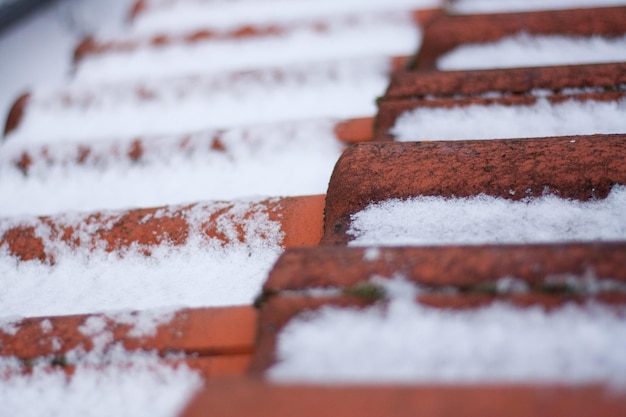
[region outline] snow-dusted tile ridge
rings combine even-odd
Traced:
[[[218,74],[153,81],[147,80],[117,84],[95,85],[75,84],[63,88],[35,91],[27,104],[25,114],[18,128],[8,135],[7,141],[32,142],[80,142],[110,139],[144,137],[149,135],[184,134],[205,129],[235,127],[246,125],[328,117],[343,118],[359,117],[376,114],[375,98],[385,92],[392,63],[387,57],[374,56],[294,65],[251,72]]]
[[[619,62],[626,60],[626,36],[615,38],[604,38],[599,36],[585,37],[569,37],[557,35],[532,36],[524,33],[504,38],[498,41],[482,44],[470,44],[462,45],[445,54],[438,59],[437,66],[439,70],[459,70],[559,65],[587,64],[596,63]]]
[[[586,8],[591,8],[613,6],[621,6],[626,5],[626,0],[456,0],[450,2],[449,11],[453,13],[467,14],[478,13],[492,13],[513,12],[543,10]]]
[[[327,29],[322,31],[309,27],[293,30],[283,35],[212,41],[183,44],[179,43],[160,47],[147,47],[128,52],[121,51],[90,55],[81,60],[76,73],[76,79],[83,81],[108,81],[128,79],[140,80],[224,71],[248,70],[312,62],[380,55],[389,56],[400,56],[413,54],[420,42],[420,32],[410,13],[385,13],[359,16],[349,19],[339,19],[335,22],[329,21]]]
[[[80,314],[120,310],[139,310],[172,307],[202,307],[250,304],[259,291],[271,267],[282,251],[281,245],[283,233],[278,222],[270,221],[266,207],[252,202],[198,204],[185,213],[185,219],[192,226],[182,245],[176,246],[166,241],[156,246],[150,246],[148,255],[142,246],[135,245],[126,250],[107,252],[105,248],[92,247],[90,238],[98,230],[105,229],[116,223],[114,212],[106,225],[86,222],[83,215],[64,215],[64,224],[74,229],[82,246],[75,247],[74,240],[69,243],[50,237],[51,229],[43,222],[35,219],[19,218],[0,221],[0,235],[15,225],[33,226],[48,252],[54,256],[54,263],[44,263],[36,260],[24,262],[9,254],[8,247],[0,247],[0,318],[18,316],[26,317]],[[216,230],[214,236],[208,236],[201,229],[202,222],[207,222],[212,215]],[[154,216],[167,215],[168,208],[156,212]]]
[[[622,354],[626,348],[626,322],[624,311],[593,304],[582,306],[570,304],[549,312],[539,307],[521,309],[505,304],[496,303],[484,308],[469,310],[447,310],[421,306],[414,301],[417,290],[410,284],[397,279],[386,285],[395,288],[388,306],[379,305],[363,310],[325,307],[313,314],[292,320],[279,334],[277,352],[279,362],[267,372],[271,379],[280,382],[351,383],[555,383],[575,384],[609,383],[621,386],[626,382],[626,357]]]
[[[42,357],[34,361],[28,373],[24,368],[24,363],[14,358],[0,358],[0,415],[13,417],[53,415],[74,416],[151,416],[174,417],[180,413],[192,396],[202,385],[201,376],[182,363],[174,365],[175,361],[183,358],[176,355],[168,355],[169,364],[156,352],[126,351],[119,343],[115,343],[112,332],[103,317],[94,316],[89,318],[78,330],[93,340],[94,349],[86,353],[82,346],[63,354],[64,365],[74,367],[71,377],[67,375],[65,368],[50,366],[54,358]],[[141,319],[133,318],[139,330],[150,328],[140,320],[153,318],[153,314]],[[42,326],[51,327],[50,322],[43,321]],[[126,321],[120,316],[121,322]]]
[[[552,105],[546,98],[539,98],[535,104],[510,106],[498,105],[472,105],[464,107],[442,108],[419,108],[403,113],[396,121],[390,132],[397,141],[447,140],[520,138],[622,133],[626,133],[626,99],[613,102],[584,101],[572,100]]]
[[[413,10],[439,7],[441,2],[437,0],[390,0],[384,1],[340,0],[295,1],[291,0],[266,0],[262,1],[235,1],[225,2],[191,1],[170,3],[161,7],[154,7],[141,14],[134,20],[129,32],[134,35],[139,34],[174,33],[186,31],[206,29],[219,29],[224,30],[237,28],[246,25],[269,25],[282,24],[306,20],[320,20],[343,14],[364,13]]]
[[[553,195],[516,201],[482,195],[468,198],[416,197],[404,201],[394,199],[371,205],[353,216],[348,233],[355,238],[348,245],[357,246],[380,245],[388,246],[403,245],[439,245],[462,244],[563,242],[609,240],[626,240],[626,186],[615,186],[606,199],[584,202],[561,199]]]
[[[127,158],[101,165],[97,163],[81,165],[70,163],[65,155],[76,154],[74,145],[51,147],[48,153],[55,159],[69,163],[48,166],[44,159],[32,166],[25,177],[12,163],[19,159],[22,152],[29,149],[13,138],[0,147],[0,195],[9,196],[0,206],[0,217],[14,216],[23,214],[46,215],[68,211],[88,211],[142,207],[155,207],[168,204],[179,204],[210,200],[224,200],[253,196],[289,196],[325,193],[332,170],[342,151],[342,146],[336,138],[333,129],[336,121],[326,119],[292,123],[286,123],[230,129],[220,132],[213,131],[189,135],[188,145],[195,150],[190,155],[179,148],[180,139],[167,137],[150,142],[150,137],[146,141],[144,154],[137,163]],[[115,142],[90,143],[94,154],[99,153],[98,149],[115,149]],[[210,145],[215,137],[219,138],[220,149],[210,150]],[[34,156],[40,154],[38,145],[33,151]]]

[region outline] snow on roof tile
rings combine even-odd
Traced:
[[[626,173],[622,164],[625,135],[606,135],[510,140],[441,142],[383,143],[358,144],[348,149],[338,161],[328,188],[325,213],[325,233],[322,243],[346,243],[352,239],[347,233],[351,223],[351,216],[364,209],[367,205],[391,199],[405,199],[421,196],[452,197],[469,197],[481,194],[511,200],[519,200],[552,194],[564,199],[586,200],[606,197],[615,184],[626,184]]]
[[[395,0],[387,2],[268,0],[264,1],[136,0],[126,30],[98,33],[79,48],[74,82],[57,90],[35,89],[16,103],[6,123],[7,139],[0,150],[0,189],[15,200],[4,206],[0,250],[0,276],[37,283],[30,289],[8,284],[6,312],[0,311],[0,397],[8,394],[10,410],[21,410],[15,393],[53,383],[55,388],[47,409],[83,408],[89,393],[78,388],[100,382],[99,397],[120,400],[124,411],[190,415],[221,414],[288,415],[413,414],[439,415],[452,402],[465,414],[561,415],[589,410],[594,416],[624,414],[624,396],[606,394],[624,360],[615,338],[622,338],[624,295],[623,241],[480,246],[396,247],[345,248],[354,235],[358,212],[375,202],[424,196],[507,201],[553,199],[579,205],[605,204],[626,183],[623,167],[624,127],[618,121],[624,97],[623,63],[474,71],[436,71],[441,56],[461,45],[498,41],[524,30],[531,35],[599,36],[611,40],[625,35],[624,7],[462,16],[441,14],[436,0]],[[267,178],[249,164],[276,168],[276,185],[305,176],[316,181],[315,193],[325,191],[327,177],[303,161],[328,144],[327,161],[336,162],[344,143],[394,140],[388,131],[415,110],[459,110],[494,133],[494,117],[511,125],[497,110],[480,119],[474,109],[513,109],[518,105],[542,115],[566,116],[547,136],[571,136],[515,140],[357,144],[338,160],[326,196],[190,204],[208,199],[202,192],[154,202],[122,197],[125,179],[107,192],[106,182],[90,182],[93,194],[78,192],[94,204],[59,204],[59,194],[94,170],[106,176],[132,166],[145,174],[132,193],[140,197],[151,176],[163,185],[199,190],[220,182],[236,196],[258,194]],[[459,348],[442,357],[450,365],[448,377],[424,365],[420,388],[393,385],[332,387],[327,382],[370,372],[367,384],[396,381],[419,360],[404,351],[407,362],[398,369],[367,348],[412,335],[414,324],[448,329],[453,315],[458,325],[473,321],[479,327],[466,327],[465,345],[434,333],[433,341],[489,349],[498,343],[484,344],[526,317],[546,332],[529,344],[525,330],[513,335],[520,347],[502,366],[483,366],[482,360],[457,362]],[[369,366],[321,366],[330,356],[317,356],[301,370],[269,366],[300,353],[334,353],[342,337],[344,346],[370,356]],[[114,202],[144,207],[184,202],[191,205],[71,215],[66,210],[99,210]],[[319,339],[288,351],[289,336],[322,322]],[[437,114],[427,114],[427,124],[413,124],[403,139],[432,139]],[[192,156],[204,166],[193,181],[166,167],[179,158],[187,166]],[[239,160],[233,170],[258,182],[239,189],[220,164],[220,158]],[[587,136],[579,120],[586,118],[618,135]],[[538,367],[517,359],[545,346],[546,366]],[[340,327],[342,321],[325,312],[354,316],[356,324],[329,336],[322,331]],[[310,378],[319,369],[323,385],[302,387],[288,381]],[[191,234],[216,244],[217,252],[202,243],[186,254]],[[405,331],[384,321],[397,316],[403,296]],[[100,277],[119,287],[103,304]],[[481,1],[446,2],[449,11],[481,6]],[[235,289],[232,298],[221,288],[243,279],[246,289]],[[383,92],[391,74],[392,80],[375,116],[374,99]],[[204,308],[208,305],[251,304],[256,295],[256,307]],[[161,402],[145,403],[145,390],[158,393]],[[511,138],[532,137],[532,129],[516,129]],[[211,377],[249,376],[212,385]],[[580,352],[600,355],[601,361],[578,360]],[[355,331],[380,322],[363,340]],[[439,354],[447,349],[421,351],[412,346],[409,353]],[[466,126],[446,113],[443,124]],[[426,28],[423,47],[417,53],[421,24]],[[518,0],[508,0],[497,7],[520,7]],[[23,217],[27,213],[59,213],[48,217]],[[181,407],[198,389],[199,393],[184,412]],[[503,381],[525,381],[525,385],[495,385]],[[278,188],[267,188],[269,195],[285,194]],[[90,300],[101,302],[94,310],[85,307]],[[44,181],[57,175],[66,176],[65,181]],[[200,389],[198,374],[210,382]],[[575,6],[590,7],[592,2],[576,1]],[[455,386],[463,377],[473,385]],[[557,362],[568,365],[555,374]],[[29,191],[34,203],[24,203]]]
[[[414,69],[435,69],[439,58],[445,54],[462,45],[497,41],[505,37],[525,33],[532,35],[560,35],[574,37],[588,37],[592,36],[617,37],[626,34],[626,7],[613,7],[609,8],[583,9],[502,14],[474,15],[441,15],[426,28],[423,44],[416,58]]]

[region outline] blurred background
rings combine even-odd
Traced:
[[[56,84],[68,78],[72,70],[72,55],[77,44],[86,34],[112,29],[126,20],[124,14],[128,11],[131,0],[0,0],[0,116],[3,125],[10,107],[16,98],[35,84]]]

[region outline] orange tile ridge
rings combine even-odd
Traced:
[[[146,256],[150,256],[151,248],[162,244],[179,245],[186,244],[192,225],[185,217],[205,204],[192,204],[194,205],[129,210],[120,212],[102,212],[84,215],[82,219],[67,223],[63,216],[38,217],[27,223],[15,225],[4,230],[0,238],[0,248],[6,248],[10,254],[22,261],[37,260],[49,263],[55,263],[53,251],[55,245],[62,245],[72,248],[86,248],[90,250],[101,247],[110,252],[118,251],[122,253],[132,247],[139,247]],[[316,245],[321,238],[323,221],[324,195],[291,197],[270,199],[255,203],[237,203],[249,205],[249,213],[243,216],[242,222],[259,210],[267,212],[270,220],[279,222],[284,235],[281,244],[284,248]],[[219,232],[216,221],[219,216],[233,216],[234,203],[228,203],[224,208],[222,203],[217,211],[212,210],[199,226],[202,233],[211,238],[216,238],[227,244],[229,238]],[[241,225],[237,238],[242,242],[245,238],[243,225]],[[39,229],[47,230],[46,236],[39,236]],[[84,228],[94,228],[95,232],[89,235]],[[212,203],[206,203],[210,209]]]
[[[111,333],[113,337],[109,344],[121,344],[128,350],[155,350],[162,354],[179,352],[200,357],[233,357],[232,366],[239,365],[249,360],[248,356],[253,352],[256,334],[257,310],[248,306],[184,309],[177,311],[169,322],[159,324],[154,335],[136,335],[132,332],[134,327],[125,320],[117,320],[114,315],[99,314],[30,318],[26,318],[12,325],[18,330],[9,334],[0,329],[0,356],[17,358],[27,360],[48,356],[62,356],[74,349],[80,348],[90,352],[94,347],[94,342],[91,336],[80,331],[81,327],[94,318],[106,322],[106,326],[102,331]],[[223,367],[225,373],[230,367],[228,359],[221,362],[206,362],[218,370]]]

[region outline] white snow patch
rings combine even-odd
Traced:
[[[149,336],[155,336],[159,326],[169,323],[174,319],[177,308],[171,308],[167,309],[160,309],[143,311],[125,312],[119,312],[107,315],[116,323],[130,325],[130,329],[128,333],[129,337],[137,338]]]
[[[504,38],[496,42],[480,44],[466,44],[458,47],[440,57],[436,63],[439,70],[460,70],[560,65],[587,64],[595,63],[618,62],[626,60],[626,36],[614,38],[604,38],[599,36],[583,37],[571,37],[556,35],[531,36],[524,33]]]
[[[279,223],[270,220],[264,208],[253,203],[235,202],[232,207],[224,202],[196,206],[187,222],[198,228],[203,221],[223,210],[215,219],[216,230],[226,236],[226,241],[204,236],[200,230],[192,229],[186,243],[180,246],[164,243],[156,247],[150,247],[151,256],[146,256],[140,246],[121,253],[108,253],[103,249],[90,247],[90,238],[81,239],[85,246],[73,248],[63,242],[48,240],[44,225],[38,228],[47,250],[53,254],[56,262],[51,266],[37,261],[21,262],[8,254],[6,248],[0,248],[0,317],[19,315],[24,317],[81,314],[120,310],[144,310],[177,307],[200,307],[250,304],[258,293],[271,267],[282,251],[280,244],[283,236]],[[149,334],[154,326],[167,318],[137,316],[136,335]],[[85,224],[83,216],[76,216],[75,220],[67,223],[77,228],[79,235],[90,236],[90,229],[103,226]],[[27,219],[3,220],[1,230],[6,230],[16,224],[29,224]],[[236,225],[240,225],[244,228],[240,234]]]
[[[422,38],[419,29],[413,21],[410,13],[380,13],[382,14],[361,15],[330,20],[328,29],[322,32],[306,27],[278,36],[255,37],[246,39],[220,40],[190,44],[179,43],[156,47],[145,46],[131,52],[117,51],[89,55],[79,62],[75,79],[82,81],[96,81],[133,79],[138,80],[229,71],[246,70],[285,66],[294,64],[381,55],[390,57],[414,54]]]
[[[53,330],[53,326],[52,322],[48,319],[45,319],[41,321],[40,326],[42,330],[44,333],[48,333]]]
[[[415,197],[404,201],[393,199],[370,205],[359,213],[354,214],[348,234],[355,236],[350,246],[370,246],[475,244],[492,243],[530,243],[607,240],[626,240],[626,186],[615,186],[606,199],[584,202],[562,199],[552,195],[515,201],[483,195],[467,198],[449,198],[425,196]]]
[[[585,101],[570,100],[553,105],[546,98],[539,98],[535,104],[507,106],[503,105],[472,105],[463,107],[443,108],[417,108],[403,113],[396,121],[390,132],[397,141],[447,140],[520,138],[577,135],[626,133],[626,99],[613,102]]]
[[[554,383],[581,384],[609,382],[621,386],[626,382],[626,324],[625,311],[594,304],[583,307],[571,304],[548,312],[539,307],[520,309],[501,303],[478,309],[457,311],[425,307],[414,302],[413,293],[400,289],[387,306],[379,305],[362,310],[325,307],[314,313],[292,320],[279,334],[277,351],[279,362],[268,371],[269,377],[277,382],[338,383]]]
[[[453,0],[450,4],[448,8],[451,13],[467,14],[482,13],[492,13],[513,12],[543,10],[564,9],[591,8],[626,5],[626,1],[622,0]]]
[[[378,248],[367,248],[364,253],[363,256],[363,260],[366,261],[375,261],[379,259],[380,257],[380,249]]]
[[[33,149],[34,154],[39,154],[36,147],[21,144],[17,141],[7,141],[0,150],[0,195],[9,196],[0,206],[0,216],[30,215],[45,215],[69,211],[84,211],[138,207],[152,207],[169,204],[179,204],[210,200],[227,200],[255,195],[277,196],[325,194],[333,168],[344,146],[336,139],[334,132],[335,120],[326,119],[301,122],[228,129],[221,132],[206,132],[190,135],[188,145],[195,150],[189,153],[180,150],[181,138],[148,139],[144,141],[145,155],[138,163],[133,163],[122,155],[121,160],[75,165],[76,147],[71,145],[50,147],[48,153],[52,159],[67,162],[50,166],[45,158],[32,158],[36,161],[26,177],[11,162],[19,158],[23,151]],[[115,148],[116,142],[89,144],[96,154]],[[219,137],[225,151],[208,151],[213,137]]]
[[[184,365],[174,367],[163,363],[156,353],[130,353],[119,350],[103,359],[100,352],[69,363],[77,366],[72,376],[68,377],[63,370],[50,368],[45,362],[32,367],[32,373],[26,374],[17,360],[10,358],[0,358],[0,416],[22,417],[48,415],[79,416],[150,416],[175,417],[181,412],[194,393],[202,387],[201,377]]]
[[[18,316],[5,316],[0,318],[0,332],[4,333],[10,336],[15,336],[19,330],[22,318]]]

